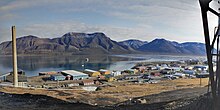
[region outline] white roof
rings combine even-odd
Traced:
[[[178,67],[171,67],[171,69],[182,69],[184,68]]]
[[[185,76],[185,74],[181,73],[176,73],[173,75],[180,76]]]
[[[12,73],[3,73],[5,74],[0,74],[1,78],[3,76],[7,76],[11,74]]]
[[[96,72],[97,72],[97,71],[89,69],[85,69],[84,71],[90,72],[94,72],[92,73]]]
[[[110,70],[101,69],[98,71],[105,72]]]
[[[72,70],[66,70],[64,71],[60,71],[63,73],[73,76],[86,75],[88,74],[86,74],[78,71]]]

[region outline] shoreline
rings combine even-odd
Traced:
[[[82,65],[85,58],[89,58],[91,60],[87,63],[88,65],[87,69],[88,68],[94,69],[98,69],[94,66],[101,65],[104,69],[115,70],[121,70],[131,68],[129,67],[124,68],[123,66],[129,64],[129,66],[133,66],[138,63],[143,63],[160,62],[167,62],[185,60],[189,59],[193,59],[193,57],[183,55],[183,56],[172,57],[172,55],[166,56],[162,55],[156,56],[147,55],[143,54],[136,54],[140,56],[131,56],[134,54],[126,54],[125,56],[117,55],[110,55],[90,56],[86,55],[78,56],[80,55],[73,56],[75,55],[65,56],[43,56],[39,55],[31,56],[27,56],[27,58],[24,56],[18,56],[19,62],[23,61],[27,63],[22,63],[20,64],[29,75],[30,76],[34,76],[30,74],[33,70],[33,73],[37,75],[39,72],[44,71],[53,71],[52,69],[56,70],[55,71],[59,70],[69,69],[69,67],[65,66],[67,64],[71,66],[73,65],[76,66],[75,70],[79,70],[79,72],[82,68]],[[0,57],[2,57],[2,61],[8,61],[8,64],[1,64],[4,65],[0,67],[0,69],[2,68],[1,72],[2,74],[10,71],[12,70],[8,68],[12,68],[9,64],[12,62],[9,60],[11,56],[1,56],[0,54]],[[203,56],[199,57],[194,58],[200,60],[207,59]],[[29,64],[35,65],[37,65],[32,68],[33,67]],[[106,64],[111,64],[107,67]],[[163,56],[163,58],[160,58],[160,56]],[[76,57],[77,58],[72,58],[72,57]],[[161,59],[164,59],[164,60],[161,61]],[[122,69],[120,66],[122,65]],[[3,68],[7,67],[6,68],[6,69]]]
[[[130,56],[135,55],[150,55],[165,56],[181,56],[179,57],[184,56],[193,56],[206,57],[206,55],[202,55],[190,54],[178,54],[162,53],[128,53],[122,54],[124,53],[120,54],[111,54],[113,53],[105,54],[72,54],[70,53],[58,54],[55,53],[53,54],[46,53],[48,54],[18,54],[19,57],[28,56],[64,56],[62,55],[69,56],[75,56],[79,55],[84,56],[112,56],[123,57],[125,55],[132,55]],[[0,54],[0,57],[5,56],[13,56],[10,54]]]

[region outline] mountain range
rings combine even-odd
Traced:
[[[206,54],[205,45],[202,43],[192,42],[180,43],[163,39],[154,39],[152,42],[142,41],[134,39],[123,41],[118,42],[113,40],[108,37],[103,33],[91,33],[93,34],[79,33],[70,32],[68,33],[67,33],[61,37],[51,39],[49,38],[40,38],[36,36],[31,35],[18,38],[17,39],[17,48],[18,54],[72,54],[70,55],[76,54],[80,54],[78,55],[85,54],[132,54],[139,53],[172,54],[177,54],[198,55],[204,55]],[[11,41],[7,41],[0,44],[0,54],[4,55],[8,55],[12,54],[12,43]]]

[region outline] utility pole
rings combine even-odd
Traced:
[[[16,39],[16,31],[15,26],[12,26],[12,47],[13,61],[13,81],[14,87],[18,87],[18,80],[17,65],[17,54]]]
[[[209,78],[210,82],[211,90],[213,101],[213,109],[215,110],[219,110],[220,106],[219,104],[220,100],[220,50],[219,46],[220,44],[220,22],[219,22],[217,31],[216,31],[213,39],[212,42],[209,34],[208,17],[207,13],[210,12],[215,15],[220,19],[220,14],[218,9],[217,11],[213,9],[209,6],[211,2],[214,3],[216,4],[214,5],[219,5],[220,3],[220,1],[218,0],[199,0],[201,8],[203,24],[204,33],[206,48],[207,57],[209,68]],[[213,69],[213,61],[214,61],[213,57],[216,57],[216,66],[217,68],[215,72]],[[214,53],[214,45],[217,44],[217,53]]]

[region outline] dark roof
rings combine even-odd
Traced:
[[[90,83],[95,81],[93,80],[82,80],[81,84],[82,83]]]
[[[27,77],[24,75],[18,75],[18,82],[27,82]],[[6,80],[10,82],[13,82],[13,75],[10,75],[6,77]]]
[[[67,77],[62,74],[54,74],[50,76],[53,77],[61,77],[59,76],[63,77]]]

